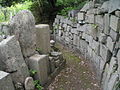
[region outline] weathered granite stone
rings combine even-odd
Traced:
[[[63,60],[62,55],[62,53],[60,52],[51,52],[51,56],[53,57],[58,57],[56,58],[62,60],[61,59]],[[54,58],[54,59],[55,59],[55,58]]]
[[[107,41],[107,46],[110,51],[113,52],[114,47],[115,45],[115,43],[110,36],[109,38],[108,36]]]
[[[74,18],[77,14],[79,11],[80,10],[72,10],[68,12],[68,16]]]
[[[65,40],[66,42],[70,42],[69,36],[68,38],[66,35]]]
[[[88,44],[85,40],[81,40],[80,38],[79,43],[80,47],[79,45],[80,48],[78,49],[81,51],[85,58],[86,58],[86,56]]]
[[[100,44],[100,55],[103,59],[105,62],[110,60],[111,58],[111,53],[109,49],[104,45]]]
[[[67,28],[67,24],[63,24],[63,26],[62,26],[64,29],[65,30],[69,29]]]
[[[105,78],[106,86],[109,82],[109,80],[111,76],[111,74],[116,72],[118,66],[117,65],[117,58],[113,57],[112,56],[110,63],[107,73],[106,80]],[[106,87],[106,89],[107,90],[107,88],[110,86]]]
[[[100,56],[99,56],[93,51],[94,53],[93,54],[93,58],[94,62],[93,60],[94,64],[94,65],[97,71],[97,73],[99,73],[100,67]]]
[[[86,37],[85,38],[86,42],[89,42],[89,39],[91,36],[87,34],[85,34]]]
[[[47,75],[48,71],[47,67],[48,68],[47,66],[48,56],[44,55],[40,55],[36,54],[30,57],[28,62],[30,70],[31,69],[32,70],[36,70],[37,72],[34,76],[35,80],[39,80],[42,86],[43,85],[46,83],[47,83],[48,77],[48,73]]]
[[[3,33],[7,36],[10,35],[10,29],[9,25],[3,25],[2,28]]]
[[[119,37],[118,33],[111,29],[110,32],[110,34],[109,34],[115,43],[116,40],[117,42],[119,38]]]
[[[118,60],[120,60],[120,51],[119,49],[117,56]]]
[[[93,14],[88,14],[90,13],[86,14],[85,22],[92,24],[96,23],[95,22],[95,15]]]
[[[36,47],[41,50],[42,53],[46,54],[50,53],[50,36],[49,25],[45,24],[39,24],[41,25],[36,25],[36,38],[37,36],[36,41]],[[60,31],[60,30],[59,29],[59,31]]]
[[[117,17],[113,15],[111,15],[110,22],[110,26],[114,31],[119,32],[120,28],[120,18]]]
[[[115,90],[115,86],[117,81],[119,80],[117,72],[116,72],[112,74],[110,79],[108,83],[108,85],[106,89],[107,90]]]
[[[85,28],[86,25],[79,26],[78,24],[77,29],[77,30],[82,32],[86,30],[86,26]]]
[[[92,36],[96,41],[98,37],[98,31],[99,33],[98,27],[97,27],[93,25],[92,28],[93,26],[93,28],[90,33],[91,37]]]
[[[35,29],[34,31],[35,27],[35,21],[34,17],[31,12],[27,10],[24,10],[19,12],[11,19],[10,24],[11,30],[11,34],[14,35],[14,33],[16,37],[20,43],[21,49],[24,57],[30,56],[34,54],[35,50],[35,43],[36,45],[35,36]]]
[[[109,1],[105,1],[107,2],[104,2],[100,9],[102,10],[102,13],[107,13],[109,10]]]
[[[110,0],[109,7],[109,13],[111,13],[117,10],[120,10],[120,1],[118,0]]]
[[[92,56],[92,51],[93,51],[91,47],[89,45],[87,48],[90,60],[91,60]]]
[[[89,42],[89,46],[92,47],[93,39],[92,35],[91,37],[90,35],[88,42]]]
[[[77,29],[76,28],[72,28],[71,30],[71,34],[72,33],[77,35],[78,33]]]
[[[115,47],[113,51],[113,55],[115,58],[117,54],[119,49],[120,49],[120,42],[118,42],[120,41],[116,42]]]
[[[104,27],[104,17],[101,15],[96,15],[95,18],[95,22],[102,30]]]
[[[105,90],[107,89],[105,89],[108,83],[107,79],[106,81],[107,73],[109,68],[109,64],[107,63],[106,62],[105,66],[102,76],[102,82],[101,82],[103,86],[103,89]]]
[[[77,35],[75,33],[73,36],[73,45],[75,45],[76,47],[77,43]]]
[[[103,33],[100,33],[99,40],[102,44],[106,44],[107,37],[108,36]]]
[[[104,17],[104,33],[108,35],[110,31],[109,25],[110,23],[110,19],[109,14],[105,14]]]
[[[98,42],[94,40],[93,39],[92,48],[95,52],[98,56],[100,53],[100,46],[99,42]]]
[[[25,90],[34,90],[35,89],[34,82],[32,77],[27,77],[24,84],[25,84]]]
[[[100,59],[100,73],[101,75],[104,70],[105,62],[102,58],[101,56]]]
[[[71,26],[73,26],[73,22],[70,20],[66,20],[67,24]]]
[[[64,17],[60,15],[56,15],[56,18],[59,19],[60,19]]]
[[[15,83],[14,85],[16,90],[24,90],[24,88],[23,84],[18,82],[19,83]]]
[[[90,9],[94,7],[94,2],[90,1],[91,2],[86,3],[80,11],[86,12]]]
[[[55,67],[55,61],[53,57],[49,57],[50,69],[51,74],[53,71],[54,73]]]
[[[119,72],[120,73],[120,54],[120,49],[117,54],[118,64],[118,74]],[[120,79],[120,74],[119,77]]]
[[[55,66],[56,68],[60,67],[60,60],[58,59],[59,60],[55,60]]]
[[[115,11],[115,15],[120,18],[120,10],[116,10],[118,11]]]
[[[60,30],[58,30],[58,36],[60,37],[62,33],[62,31]]]
[[[9,73],[8,73],[1,71],[0,72],[0,90],[15,90],[12,80]]]
[[[14,83],[18,83],[19,82],[23,84],[25,79],[25,78],[29,76],[28,68],[24,60],[22,55],[20,46],[18,41],[16,40],[15,36],[11,36],[1,42],[0,45],[0,60],[2,60],[2,63],[3,61],[6,67],[2,70],[5,70],[6,72],[10,72],[12,77],[12,79]]]
[[[85,13],[83,12],[79,12],[78,15],[77,19],[78,17],[78,22],[80,20],[84,20],[85,18]]]
[[[83,38],[85,41],[86,37],[86,33],[83,32],[82,36],[82,40]]]
[[[0,43],[5,37],[5,35],[0,35]]]
[[[59,19],[55,18],[55,23],[58,24],[59,24]]]

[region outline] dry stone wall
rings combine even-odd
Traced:
[[[108,0],[110,1],[106,1],[102,4],[100,3],[96,3],[93,1],[91,1],[85,4],[83,8],[74,16],[76,17],[70,17],[70,16],[66,18],[63,16],[57,15],[53,24],[54,29],[56,37],[56,41],[57,40],[65,44],[71,48],[72,48],[80,52],[84,57],[92,62],[94,66],[97,73],[98,78],[101,82],[101,84],[103,88],[103,90],[119,90],[120,88],[118,87],[117,87],[120,83],[120,0]]]

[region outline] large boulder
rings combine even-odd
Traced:
[[[20,44],[22,51],[24,57],[30,56],[34,54],[35,50],[35,43],[36,45],[35,36],[35,31],[34,33],[35,29],[34,31],[35,27],[35,21],[34,17],[31,12],[27,10],[24,10],[19,12],[11,19],[10,23],[11,31],[12,36],[14,33],[16,37],[20,43]]]
[[[28,68],[23,58],[23,55],[22,55],[20,46],[18,41],[16,40],[15,36],[10,36],[8,37],[2,41],[0,43],[0,65],[4,66],[1,68],[0,66],[0,70],[5,71],[11,73],[11,76],[14,83],[14,84],[18,85],[16,84],[21,83],[21,86],[24,82],[25,79],[27,79],[25,78],[29,76],[29,73]]]

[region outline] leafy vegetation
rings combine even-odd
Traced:
[[[36,89],[39,90],[43,90],[43,88],[40,84],[40,81],[38,80],[34,80],[34,84]],[[38,72],[35,70],[30,70],[29,73],[30,71],[30,76],[34,77],[34,75]]]
[[[30,76],[34,77],[33,76],[38,72],[35,70],[29,70]]]
[[[68,15],[68,12],[72,10],[81,9],[86,2],[86,0],[57,0],[56,6],[62,7],[60,11],[57,13],[64,16]]]
[[[32,2],[30,1],[25,1],[25,2],[21,4],[22,3],[14,4],[16,5],[12,5],[9,7],[4,7],[6,8],[2,7],[0,10],[0,22],[4,22],[10,20],[11,17],[15,15],[15,14],[21,10],[28,10],[32,4]]]
[[[60,14],[61,15],[66,16],[68,15],[68,11],[70,11],[76,9],[80,9],[86,2],[86,0],[0,0],[0,22],[4,22],[10,20],[11,17],[15,15],[15,14],[21,10],[28,10],[32,11],[32,12],[35,17],[36,23],[46,23],[50,24],[53,22],[56,15],[56,14]],[[49,23],[50,21],[51,23]]]

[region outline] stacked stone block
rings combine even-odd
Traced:
[[[78,16],[73,19],[77,18],[77,22],[72,22],[71,25],[68,21],[73,20],[70,18],[65,22],[63,22],[65,19],[63,16],[56,15],[56,19],[59,19],[54,22],[53,28],[54,27],[58,26],[62,29],[56,28],[56,39],[59,38],[59,41],[64,41],[68,46],[73,48],[73,49],[78,51],[79,50],[84,57],[92,62],[98,75],[99,75],[99,79],[101,79],[101,85],[103,86],[103,90],[112,90],[116,88],[116,84],[119,82],[120,78],[119,79],[120,73],[120,63],[119,65],[120,57],[119,59],[120,55],[120,6],[114,6],[116,5],[115,3],[120,3],[120,1],[118,0],[117,0],[114,2],[114,0],[109,0],[111,1],[107,1],[102,4],[97,6],[94,2],[91,1],[85,4],[83,8],[78,12]],[[57,33],[58,31],[60,32],[61,31],[64,36],[60,35],[58,35],[62,33]],[[70,26],[69,30],[65,29]],[[114,10],[110,7],[115,7]],[[77,27],[72,26],[74,25],[77,25]],[[61,19],[60,17],[63,17],[61,21]],[[95,6],[93,5],[94,3],[95,5]],[[63,27],[64,25],[64,29]]]

